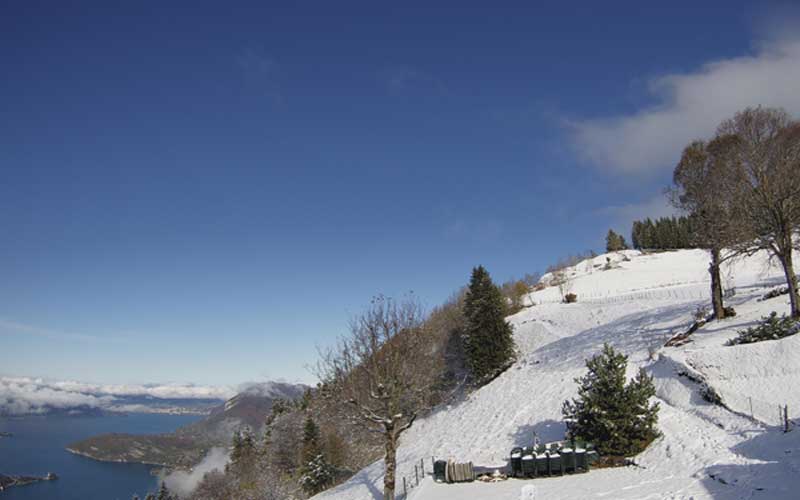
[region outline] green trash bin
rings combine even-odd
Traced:
[[[599,460],[599,455],[595,450],[591,450],[586,452],[586,469],[589,470],[592,465],[598,460]]]
[[[580,470],[581,471],[586,471],[587,469],[586,450],[583,448],[575,448],[574,453],[576,471]]]
[[[534,477],[536,474],[536,460],[534,455],[530,454],[526,454],[522,456],[522,473],[523,477]]]
[[[517,477],[522,474],[522,465],[523,449],[518,447],[512,449],[510,456],[510,464],[513,477]]]
[[[445,471],[447,466],[447,462],[443,460],[438,460],[434,462],[434,480],[437,482],[445,482]]]
[[[544,476],[548,475],[548,457],[543,453],[538,453],[535,455],[536,469],[536,476]]]
[[[563,464],[561,456],[558,452],[553,451],[548,454],[549,456],[549,471],[551,475],[563,475]]]
[[[572,448],[567,447],[561,449],[560,452],[564,469],[564,472],[571,473],[575,473],[575,456],[574,452]]]

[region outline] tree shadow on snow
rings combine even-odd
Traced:
[[[800,465],[800,431],[796,430],[786,434],[776,427],[769,427],[767,431],[759,434],[733,447],[733,451],[745,458],[758,461],[754,463],[713,465],[704,469],[701,473],[704,477],[701,482],[714,500],[732,500],[741,498],[770,500],[795,499],[800,498],[800,476],[796,473]]]
[[[575,335],[560,339],[546,345],[534,352],[532,357],[542,364],[543,369],[556,371],[581,365],[588,358],[599,352],[605,342],[625,354],[646,353],[648,349],[662,346],[669,337],[687,328],[693,320],[691,317],[692,303],[682,303],[642,311],[627,315],[605,324],[585,330]],[[644,361],[644,359],[636,360],[631,361]]]

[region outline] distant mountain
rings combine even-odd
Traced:
[[[268,382],[261,384],[253,384],[248,386],[241,392],[228,400],[223,404],[213,408],[207,418],[178,430],[178,432],[208,436],[216,436],[223,440],[229,440],[233,431],[241,426],[248,426],[252,429],[259,430],[264,424],[265,418],[270,412],[274,401],[278,399],[293,400],[301,397],[308,387],[304,385],[279,382]]]
[[[233,431],[246,425],[256,430],[260,430],[275,401],[279,399],[295,399],[301,397],[308,386],[297,384],[291,384],[279,382],[269,382],[262,384],[253,384],[246,387],[238,394],[223,403],[212,408],[208,416],[199,421],[182,427],[172,433],[156,435],[106,434],[92,437],[69,445],[67,451],[101,461],[144,463],[174,467],[190,467],[199,462],[207,451],[214,446],[229,446]]]

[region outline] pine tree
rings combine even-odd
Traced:
[[[238,483],[240,490],[250,490],[255,486],[258,451],[256,445],[255,437],[249,427],[234,432],[233,437],[233,445],[229,462],[225,468],[226,474],[230,474]]]
[[[605,343],[602,353],[585,362],[589,372],[583,377],[574,379],[579,384],[578,398],[564,403],[562,410],[570,435],[575,438],[593,442],[602,454],[627,456],[637,454],[659,435],[656,426],[659,403],[650,404],[649,399],[655,395],[655,389],[651,378],[641,369],[635,379],[625,384],[627,356],[617,352]]]
[[[172,500],[172,496],[166,486],[164,482],[162,480],[158,495],[157,496],[157,500]]]
[[[322,454],[319,454],[314,457],[305,465],[300,479],[300,483],[304,491],[310,495],[313,495],[327,488],[332,483],[335,473],[334,467],[326,461]]]
[[[468,364],[475,382],[480,383],[496,375],[510,365],[514,357],[514,345],[511,326],[505,319],[507,304],[499,289],[494,285],[488,272],[481,265],[473,269],[469,288],[465,297],[464,305],[465,329],[462,337]]]
[[[624,242],[624,238],[611,229],[609,230],[606,237],[606,252],[614,252],[622,250],[626,248],[626,246]]]
[[[300,483],[306,493],[313,495],[325,489],[332,481],[334,476],[335,468],[325,457],[322,451],[321,434],[319,428],[313,419],[311,415],[308,415],[304,425],[303,438],[302,462]]]
[[[633,223],[631,234],[632,244],[633,248],[638,250],[642,248],[641,241],[641,235],[642,225],[641,221],[636,220]]]
[[[313,419],[311,415],[308,415],[305,421],[303,435],[303,441],[302,460],[304,464],[311,462],[315,457],[321,453],[321,440],[319,428]]]

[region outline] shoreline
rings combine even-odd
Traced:
[[[174,467],[164,463],[149,461],[130,460],[120,459],[104,459],[93,456],[89,453],[80,451],[66,446],[65,450],[72,454],[84,457],[98,462],[109,463],[139,464],[158,467],[165,469],[173,469]]]
[[[46,481],[53,481],[58,479],[57,475],[51,472],[50,471],[47,475],[39,477],[40,476],[10,475],[0,474],[0,492],[12,487],[19,487]]]

